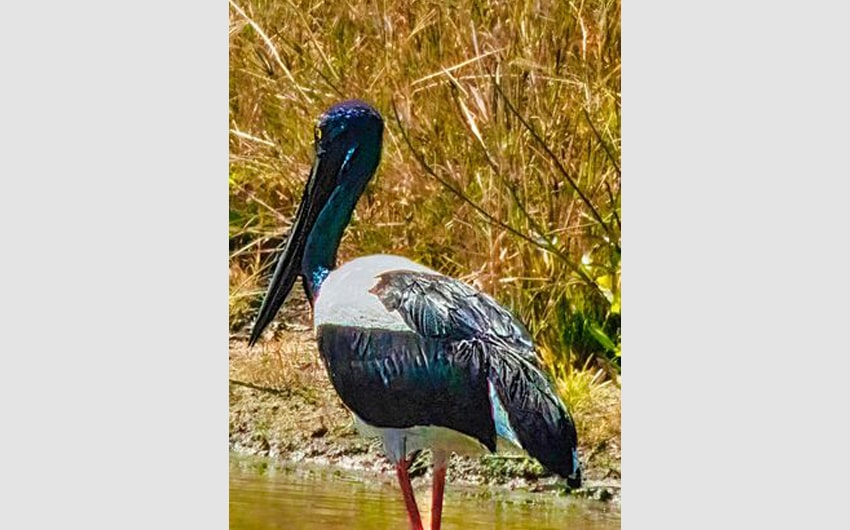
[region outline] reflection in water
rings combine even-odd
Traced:
[[[230,471],[230,528],[236,530],[309,529],[343,529],[347,530],[374,529],[408,529],[407,517],[396,487],[385,481],[369,481],[353,475],[349,478],[328,473],[282,471],[265,473],[232,465]],[[443,514],[443,529],[448,530],[498,529],[503,530],[536,529],[608,530],[621,528],[619,510],[597,502],[565,498],[548,499],[546,503],[540,503],[541,496],[522,492],[498,492],[486,499],[474,494],[483,491],[448,484]],[[416,492],[424,524],[428,526],[429,491],[427,487],[417,487]]]

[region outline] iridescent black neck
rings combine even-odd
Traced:
[[[340,242],[359,198],[377,166],[380,149],[378,144],[377,152],[360,155],[354,148],[350,150],[346,161],[351,169],[340,184],[333,192],[320,213],[308,237],[301,265],[301,272],[304,279],[304,287],[310,300],[315,300],[323,281],[336,266],[337,253]]]

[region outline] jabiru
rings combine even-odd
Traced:
[[[249,340],[254,345],[286,299],[299,275],[311,306],[318,349],[334,389],[353,416],[361,435],[381,437],[386,457],[394,464],[412,529],[423,529],[408,473],[412,458],[421,449],[431,449],[433,466],[431,529],[440,529],[447,460],[450,453],[471,454],[496,451],[499,437],[523,450],[575,488],[581,485],[581,470],[577,454],[577,435],[570,413],[559,398],[538,359],[529,333],[521,322],[489,296],[464,283],[400,256],[374,255],[357,258],[337,268],[336,260],[339,243],[357,202],[379,165],[384,124],[378,111],[361,100],[339,102],[321,115],[315,129],[315,158],[292,229],[277,263]]]

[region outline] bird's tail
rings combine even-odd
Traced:
[[[496,418],[497,428],[509,433],[509,438],[541,463],[547,469],[565,478],[571,488],[581,487],[581,469],[577,453],[577,435],[573,421],[565,406],[556,395],[551,382],[542,371],[527,361],[518,357],[512,356],[491,360],[489,379],[491,388],[498,398],[499,403],[494,403],[494,408],[503,408],[496,415],[507,416],[508,425],[498,425],[500,418]]]

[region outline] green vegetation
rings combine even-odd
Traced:
[[[282,243],[299,200],[312,158],[313,126],[318,115],[335,101],[357,97],[373,103],[385,117],[384,155],[378,173],[362,198],[340,249],[340,261],[371,253],[399,253],[479,287],[509,307],[527,324],[564,397],[575,408],[583,434],[598,414],[599,393],[616,398],[599,435],[600,444],[619,433],[619,394],[606,386],[618,386],[621,362],[620,319],[620,1],[406,1],[234,0],[230,10],[230,309],[232,333],[243,334],[257,311],[276,249]]]

